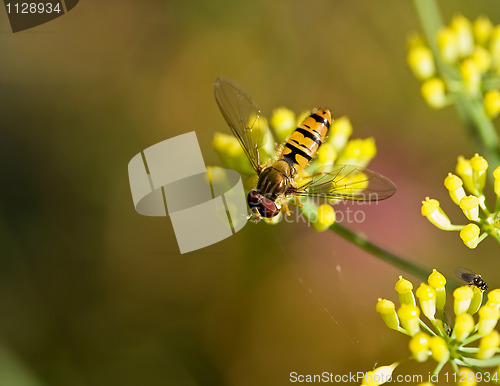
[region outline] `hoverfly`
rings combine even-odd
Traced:
[[[257,186],[247,195],[247,201],[253,215],[256,221],[263,217],[268,219],[277,216],[283,208],[287,215],[290,215],[287,202],[292,196],[300,207],[299,197],[306,197],[332,200],[375,201],[385,199],[393,195],[396,189],[393,182],[377,173],[361,167],[350,165],[330,165],[302,178],[304,169],[315,156],[321,144],[325,142],[332,119],[330,110],[317,108],[296,128],[272,162],[261,163],[259,151],[267,141],[259,121],[262,115],[258,107],[244,91],[228,79],[220,77],[215,80],[214,89],[216,101],[227,123],[243,149],[258,177]]]
[[[457,268],[455,272],[457,277],[468,283],[469,285],[473,285],[482,290],[483,291],[487,290],[488,286],[486,282],[484,281],[480,275],[475,273],[467,268],[466,268],[461,267]]]

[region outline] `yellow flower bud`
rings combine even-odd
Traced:
[[[335,151],[338,152],[344,148],[353,130],[350,121],[347,117],[344,116],[339,118],[332,122],[329,131],[329,135],[326,141],[331,145],[332,145]]]
[[[444,212],[440,206],[439,201],[426,197],[426,201],[422,201],[422,205],[421,210],[422,215],[428,218],[430,222],[440,229],[445,230],[450,230],[451,223],[448,217]]]
[[[494,27],[491,33],[489,44],[489,50],[491,54],[493,66],[494,66],[496,71],[498,72],[500,63],[500,26],[495,26],[497,27]]]
[[[389,300],[379,298],[376,306],[376,310],[381,316],[386,325],[390,328],[395,330],[399,330],[399,320],[395,310],[395,306],[393,302]]]
[[[437,41],[440,55],[445,62],[452,63],[458,59],[459,53],[458,41],[457,37],[452,29],[445,27],[438,32]]]
[[[497,117],[500,112],[500,91],[495,89],[494,90],[490,90],[485,93],[483,106],[486,114],[489,118],[493,119]]]
[[[436,293],[436,306],[438,310],[443,310],[446,300],[446,292],[445,288],[446,282],[446,278],[440,273],[435,269],[433,269],[433,272],[429,275],[428,279],[428,283],[431,287],[435,289]]]
[[[495,355],[496,351],[500,344],[500,335],[495,329],[493,331],[482,337],[479,344],[479,350],[477,354],[477,359],[489,359]]]
[[[412,354],[414,359],[419,362],[423,362],[426,361],[430,354],[429,345],[430,347],[430,341],[429,343],[430,336],[423,332],[419,332],[412,337],[409,342],[409,348]]]
[[[483,293],[484,291],[475,286],[472,286],[473,294],[473,298],[472,296],[471,302],[467,311],[467,313],[471,314],[472,315],[476,313],[479,309],[481,306],[483,298]]]
[[[327,204],[323,204],[318,206],[317,217],[316,221],[311,222],[313,226],[316,231],[321,232],[327,230],[335,221],[336,216],[333,207]]]
[[[469,20],[462,15],[455,15],[451,21],[450,25],[454,32],[457,40],[457,44],[459,55],[462,57],[468,56],[472,51],[474,46],[473,41],[473,37],[471,24]]]
[[[473,295],[473,290],[468,286],[463,286],[458,288],[453,292],[454,300],[454,310],[456,316],[467,311],[470,305]]]
[[[442,79],[438,78],[430,78],[423,83],[421,87],[421,93],[424,99],[429,106],[437,109],[442,107],[446,105],[447,99],[445,93],[445,85]]]
[[[491,291],[490,291],[487,296],[488,299],[487,304],[488,305],[492,306],[498,309],[500,309],[500,289],[495,289]]]
[[[500,311],[495,307],[491,305],[485,305],[479,309],[478,313],[479,317],[478,328],[478,334],[483,335],[489,334],[492,330],[493,331],[495,327],[500,316]]]
[[[495,193],[499,198],[500,196],[500,166],[498,167],[497,167],[493,173],[494,179],[494,189]]]
[[[273,128],[277,138],[278,138],[279,142],[284,142],[292,133],[296,127],[296,120],[295,113],[291,110],[284,107],[273,109],[273,111],[270,119],[270,123]]]
[[[418,307],[406,304],[404,304],[398,309],[397,314],[404,329],[412,336],[420,331],[419,319],[420,311]]]
[[[319,165],[318,166],[328,165],[329,164],[333,164],[335,161],[337,157],[337,153],[333,147],[330,143],[326,142],[320,146],[317,152],[317,160]]]
[[[492,60],[489,51],[484,48],[480,46],[476,46],[471,56],[471,60],[475,63],[478,69],[481,73],[484,73],[490,69]]]
[[[471,195],[462,198],[459,203],[459,205],[465,215],[469,220],[474,221],[479,221],[479,199],[475,196]]]
[[[460,64],[459,68],[465,87],[466,91],[471,94],[476,94],[480,91],[481,77],[481,73],[478,67],[475,62],[471,59],[466,59]]]
[[[422,311],[426,317],[431,320],[435,320],[434,316],[436,311],[436,291],[430,286],[422,282],[416,292],[416,295],[419,301]]]
[[[243,149],[236,138],[234,136],[221,133],[215,133],[214,138],[212,143],[212,147],[219,157],[224,166],[229,169],[233,169],[243,174],[248,175],[255,174],[255,171],[251,165]]]
[[[399,276],[399,280],[396,282],[395,289],[398,293],[399,297],[399,301],[401,305],[406,304],[414,306],[416,305],[414,296],[412,291],[413,287],[413,284],[409,281],[405,279],[401,276]]]
[[[427,79],[431,77],[435,74],[435,66],[432,53],[430,49],[424,46],[418,46],[411,48],[408,54],[407,60],[410,68],[418,79],[423,80]]]
[[[465,312],[456,316],[455,325],[453,331],[454,336],[457,341],[461,341],[465,340],[474,329],[475,325],[474,319],[471,314]]]
[[[485,45],[489,38],[493,27],[491,21],[487,17],[481,16],[474,21],[472,28],[473,28],[473,34],[476,42],[482,45]]]
[[[462,156],[459,156],[457,160],[456,172],[461,178],[463,182],[466,189],[470,192],[474,194],[479,195],[479,193],[476,188],[473,182],[473,177],[472,179],[473,171],[470,161],[466,159]]]
[[[480,229],[476,224],[471,223],[467,225],[460,231],[460,236],[462,240],[467,247],[471,249],[475,249],[479,243],[479,239]]]
[[[376,154],[376,147],[375,142],[373,138],[367,138],[365,139],[357,139],[349,140],[337,159],[335,163],[342,164],[346,164],[364,167],[373,159]]]
[[[382,366],[375,369],[376,370],[366,372],[366,373],[362,380],[361,386],[377,386],[387,382],[391,380],[392,374],[394,370],[399,364],[397,362],[389,366]]]
[[[460,367],[458,371],[456,384],[460,386],[476,386],[477,382],[476,377],[476,372],[473,370],[469,368],[464,367]]]
[[[470,160],[470,164],[472,168],[472,177],[474,185],[479,192],[483,192],[482,191],[485,185],[487,173],[488,166],[488,162],[481,156],[476,153]]]
[[[442,337],[438,336],[434,336],[429,339],[431,353],[434,360],[435,359],[439,363],[447,361],[449,358],[449,352],[448,347],[445,340]]]
[[[463,187],[463,181],[457,176],[451,173],[448,173],[448,176],[445,178],[444,183],[445,186],[449,192],[450,196],[454,203],[458,205],[461,199],[466,196],[465,191]]]

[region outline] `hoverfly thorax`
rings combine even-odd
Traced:
[[[284,160],[280,160],[269,167],[264,169],[260,175],[259,178],[256,190],[262,194],[274,200],[277,197],[286,193],[290,186],[291,177],[292,179],[294,172],[294,168]]]

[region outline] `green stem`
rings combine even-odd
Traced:
[[[353,244],[370,253],[381,260],[386,262],[394,266],[402,269],[416,277],[426,280],[432,271],[431,269],[422,266],[390,252],[373,243],[363,236],[352,231],[337,223],[335,223],[329,227],[329,229]],[[301,211],[310,224],[317,221],[318,206],[309,200],[303,200]]]
[[[432,270],[410,261],[393,253],[386,250],[370,241],[366,238],[350,230],[339,224],[335,223],[329,228],[334,232],[340,236],[380,259],[394,266],[402,269],[416,277],[426,280],[432,271]]]

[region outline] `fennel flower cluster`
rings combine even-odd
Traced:
[[[350,139],[352,132],[352,125],[347,117],[342,117],[332,122],[327,139],[319,148],[315,157],[307,167],[303,176],[305,178],[319,168],[327,165],[346,164],[363,167],[367,166],[376,154],[377,150],[374,138],[358,139]],[[259,135],[264,137],[263,145],[259,150],[260,162],[266,167],[271,165],[279,156],[284,143],[302,121],[309,115],[310,111],[304,112],[298,116],[289,109],[282,107],[274,110],[269,121],[261,116],[259,120]],[[224,167],[238,171],[242,175],[247,193],[257,185],[258,178],[238,140],[233,135],[216,132],[213,139],[212,146],[219,157]],[[307,199],[302,210],[308,210],[307,217],[316,231],[323,231],[329,228],[335,221],[335,212],[331,205],[325,204],[317,206],[308,205]],[[264,219],[266,223],[275,224],[281,220],[283,213],[271,219]],[[309,210],[313,207],[314,215]]]
[[[462,155],[457,159],[456,174],[449,173],[445,179],[444,184],[453,202],[459,206],[469,223],[465,225],[454,225],[441,207],[439,201],[428,197],[422,203],[421,211],[422,215],[428,218],[430,222],[440,229],[450,231],[459,231],[461,239],[468,248],[474,249],[485,238],[490,235],[500,242],[500,166],[493,171],[494,181],[494,190],[496,197],[496,202],[494,208],[490,207],[486,201],[484,190],[488,168],[488,162],[476,153],[471,159],[465,159]]]
[[[446,278],[434,269],[428,278],[427,283],[421,283],[414,294],[412,283],[400,276],[395,286],[399,299],[399,309],[392,301],[379,298],[375,309],[389,328],[410,336],[409,347],[412,359],[418,362],[424,362],[431,359],[438,363],[433,373],[436,378],[446,363],[450,363],[454,373],[461,375],[449,378],[459,384],[464,373],[470,373],[468,381],[473,385],[477,381],[498,381],[498,377],[500,334],[495,330],[500,314],[500,288],[489,291],[486,303],[481,306],[483,299],[483,291],[475,286],[462,286],[453,291],[453,309],[455,317],[454,323],[445,315],[446,291]],[[478,343],[471,347],[474,342]]]
[[[414,75],[422,82],[421,93],[428,105],[434,108],[440,108],[451,103],[459,97],[473,98],[482,103],[486,115],[491,118],[496,117],[500,112],[500,25],[494,26],[487,17],[479,17],[472,22],[461,15],[455,15],[449,25],[439,30],[434,42],[426,42],[419,36],[415,36],[410,39],[407,61]]]

